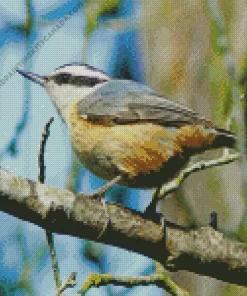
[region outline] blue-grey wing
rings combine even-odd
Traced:
[[[187,123],[192,123],[200,121],[210,123],[196,113],[192,110],[181,105],[165,97],[159,96],[152,90],[146,86],[132,81],[124,80],[114,80],[109,82],[84,99],[79,102],[79,111],[80,115],[94,122],[100,122],[106,124],[123,124],[143,122],[150,122],[165,125],[175,126]]]

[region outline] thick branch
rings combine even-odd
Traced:
[[[168,270],[186,270],[214,277],[221,280],[247,286],[247,247],[237,242],[224,238],[222,234],[209,227],[187,231],[170,226],[166,227],[166,239],[165,241],[161,226],[149,220],[145,220],[140,214],[115,204],[108,204],[108,210],[111,220],[111,224],[102,237],[97,241],[117,246],[146,255],[165,265]],[[85,197],[79,197],[68,191],[50,187],[44,184],[36,183],[13,175],[0,168],[0,209],[21,219],[31,222],[56,233],[67,234],[95,241],[105,223],[105,212],[101,203],[93,199]]]

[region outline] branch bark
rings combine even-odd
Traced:
[[[100,202],[87,197],[79,197],[69,191],[55,188],[18,177],[0,168],[0,210],[19,218],[33,223],[53,232],[75,236],[116,246],[140,253],[162,263],[169,270],[187,270],[198,274],[210,276],[221,280],[240,285],[247,286],[247,247],[243,244],[226,238],[220,233],[209,227],[205,227],[195,230],[186,230],[177,228],[171,225],[167,226],[165,237],[161,226],[150,220],[145,219],[140,213],[127,209],[120,205],[108,204],[108,210],[111,220],[110,226],[98,241],[97,237],[105,223],[105,212]]]

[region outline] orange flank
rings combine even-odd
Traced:
[[[177,132],[176,141],[180,147],[186,148],[197,149],[203,150],[204,149],[208,148],[214,141],[217,135],[216,131],[210,128],[205,128],[205,127],[201,125],[192,124],[190,125],[185,125],[179,128]]]

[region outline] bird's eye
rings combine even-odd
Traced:
[[[56,75],[54,77],[55,82],[58,84],[64,84],[69,83],[71,78],[71,74],[63,73]]]
[[[72,84],[78,86],[82,85],[82,78],[80,76],[76,76],[71,79]]]

